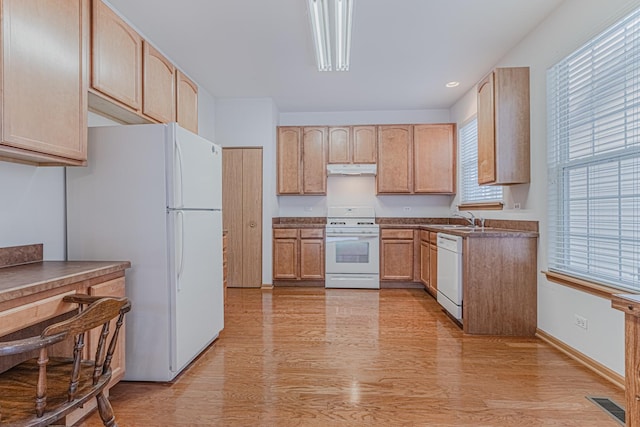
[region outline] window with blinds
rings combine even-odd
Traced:
[[[564,59],[549,70],[547,75],[549,196],[549,270],[626,289],[640,290],[640,24],[640,9],[616,24]]]
[[[462,191],[461,200],[462,204],[492,202],[502,202],[502,186],[478,186],[478,132],[477,120],[475,117],[472,121],[461,127],[459,135],[461,156],[462,182]]]

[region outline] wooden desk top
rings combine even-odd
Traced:
[[[41,261],[20,265],[0,268],[0,302],[8,301],[85,280],[121,271],[131,266],[130,261]]]

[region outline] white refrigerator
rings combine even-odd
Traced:
[[[72,260],[129,260],[133,266],[126,273],[126,291],[133,308],[126,318],[126,380],[141,381],[170,381],[179,373],[218,336],[224,325],[222,254],[221,184],[222,174],[220,147],[172,123],[89,128],[88,167],[66,168],[67,212],[67,259]]]

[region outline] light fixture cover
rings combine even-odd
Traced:
[[[329,26],[328,3],[329,0],[307,0],[308,3],[310,22],[313,35],[316,55],[316,60],[319,71],[331,71],[332,67],[331,62],[331,50]]]
[[[353,8],[353,0],[334,0],[335,6],[335,32],[336,54],[336,71],[349,71],[351,35]]]

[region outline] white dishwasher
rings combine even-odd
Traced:
[[[437,233],[437,300],[440,305],[456,319],[462,322],[462,308],[463,300],[462,277],[462,237],[441,233]]]

